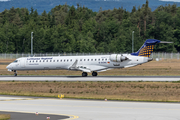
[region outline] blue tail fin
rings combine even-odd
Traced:
[[[150,56],[153,51],[155,44],[162,42],[160,40],[152,39],[147,39],[140,49],[135,53],[131,53],[131,55],[137,56],[150,57]]]

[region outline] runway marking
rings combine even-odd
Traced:
[[[43,114],[56,115],[69,116],[71,118],[63,119],[64,120],[70,120],[79,118],[79,116],[71,115],[66,114],[62,114],[50,113],[40,113],[38,114]],[[35,112],[31,112],[19,111],[12,111],[4,110],[0,110],[2,112],[11,112],[24,113],[28,113],[35,114]]]

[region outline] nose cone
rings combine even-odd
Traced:
[[[10,64],[5,68],[10,69],[11,69],[11,64]]]
[[[11,72],[12,70],[12,65],[10,64],[5,68],[9,69],[7,70]]]

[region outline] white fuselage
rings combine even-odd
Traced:
[[[123,56],[125,56],[129,59],[119,62],[115,62],[111,60],[110,59],[110,55],[102,55],[84,56],[61,56],[43,57],[25,57],[19,58],[14,62],[13,62],[7,66],[7,69],[11,71],[14,70],[57,70],[61,69],[72,70],[79,70],[85,72],[92,72],[94,71],[99,72],[104,71],[108,69],[117,68],[122,68],[131,67],[148,62],[148,57],[133,56],[129,54],[123,54]],[[71,69],[73,65],[74,64],[76,65],[74,65],[76,69]]]

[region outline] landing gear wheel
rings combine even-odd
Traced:
[[[17,73],[15,69],[14,72],[14,76],[17,76]]]
[[[14,76],[17,76],[17,73],[14,73]]]
[[[93,76],[97,76],[97,72],[94,72],[93,70],[92,75]]]
[[[88,74],[85,72],[83,72],[82,75],[82,77],[87,77]]]

